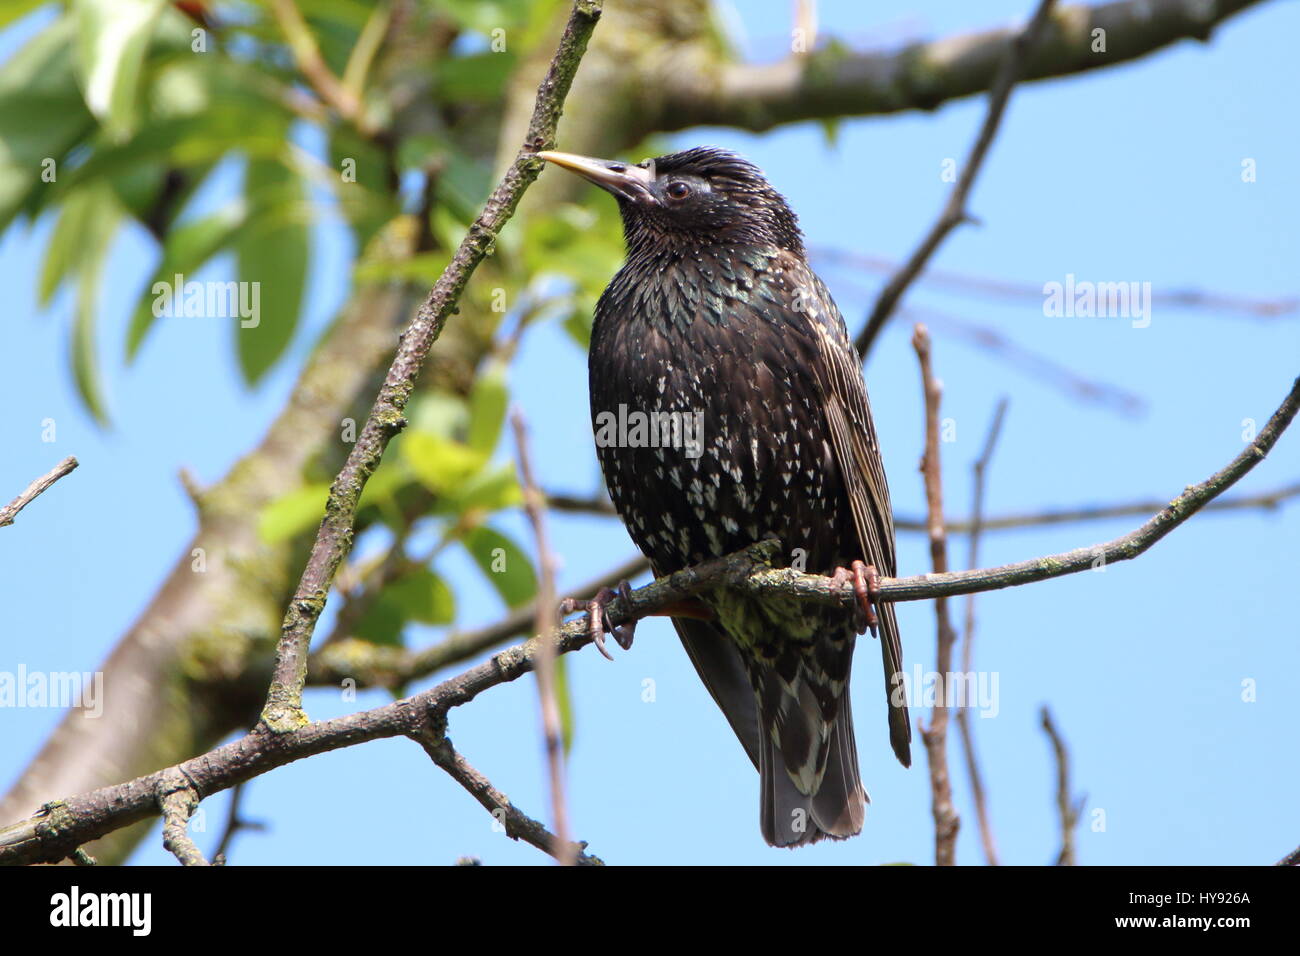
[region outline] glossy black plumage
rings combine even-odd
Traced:
[[[726,150],[697,148],[633,166],[554,153],[542,156],[587,177],[619,198],[629,255],[596,306],[589,363],[593,426],[608,490],[632,537],[660,576],[775,535],[784,544],[780,563],[826,574],[860,559],[889,576],[896,573],[892,514],[866,390],[844,322],[823,282],[807,266],[796,217],[753,164]],[[851,612],[792,601],[758,601],[720,592],[707,598],[714,620],[673,619],[686,651],[761,774],[760,824],[769,844],[790,846],[859,832],[868,798],[860,782],[848,688],[857,625]],[[878,607],[887,696],[902,665],[897,626],[891,604]],[[910,763],[908,716],[901,689],[889,713],[891,742],[900,762]],[[659,421],[658,442],[621,426],[634,412],[679,416]]]

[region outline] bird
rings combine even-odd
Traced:
[[[696,670],[760,774],[760,830],[771,846],[792,847],[859,834],[869,798],[861,781],[849,693],[855,639],[869,627],[881,644],[890,741],[898,761],[909,767],[911,738],[897,621],[892,604],[870,599],[876,576],[896,574],[895,538],[889,492],[863,374],[843,317],[823,282],[809,266],[797,215],[756,165],[731,150],[703,145],[634,164],[544,149],[536,157],[583,177],[616,197],[622,220],[627,257],[594,307],[588,364],[592,425],[606,488],[629,534],[659,577],[774,537],[781,547],[772,564],[853,581],[857,607],[833,607],[780,597],[752,597],[721,589],[701,595],[701,608],[671,619]],[[615,593],[605,588],[591,603],[593,637],[604,638],[599,612]],[[631,631],[611,629],[622,645],[630,647]]]

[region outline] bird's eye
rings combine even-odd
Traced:
[[[674,200],[679,201],[686,199],[691,193],[691,187],[683,181],[674,181],[669,184],[666,190],[668,197]]]

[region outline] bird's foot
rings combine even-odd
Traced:
[[[562,617],[585,608],[588,619],[588,629],[592,640],[602,655],[612,661],[613,657],[605,645],[605,632],[609,631],[623,650],[629,650],[632,646],[636,623],[632,621],[624,625],[614,626],[609,623],[606,607],[616,597],[620,597],[630,608],[631,600],[631,586],[626,579],[619,583],[617,591],[604,587],[589,601],[583,602],[573,598],[566,598],[561,601],[559,610]]]
[[[832,576],[833,580],[836,584],[842,584],[848,581],[852,581],[857,602],[858,633],[868,628],[874,633],[879,621],[874,608],[874,595],[879,591],[879,576],[876,568],[859,560],[854,560],[849,569],[841,567],[836,568]]]

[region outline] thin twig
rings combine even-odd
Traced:
[[[556,687],[556,629],[559,622],[555,582],[555,557],[550,548],[545,522],[544,497],[536,484],[529,454],[526,428],[521,411],[516,408],[510,418],[515,436],[525,512],[533,530],[537,550],[538,580],[535,626],[540,648],[536,671],[549,776],[555,833],[554,856],[563,865],[573,865],[574,859],[568,850],[570,846],[565,789],[565,770],[560,718]]]
[[[1168,502],[1158,499],[1149,499],[1141,501],[1104,505],[1054,509],[1037,512],[1013,513],[982,519],[981,533],[1104,520],[1122,517],[1150,514],[1164,508]],[[1253,495],[1228,497],[1211,501],[1202,509],[1208,512],[1223,512],[1241,510],[1274,510],[1287,501],[1300,496],[1300,481]],[[549,504],[554,510],[609,515],[617,514],[605,496],[585,497],[557,494],[548,496]],[[922,518],[895,515],[896,531],[912,533],[928,533],[927,522]],[[973,530],[969,521],[953,521],[945,526],[949,535],[967,535]]]
[[[1189,288],[1155,291],[1152,296],[1152,305],[1165,309],[1205,310],[1213,314],[1236,313],[1259,319],[1273,319],[1300,313],[1300,298],[1294,296],[1274,298],[1260,298]],[[1022,282],[974,275],[931,267],[916,279],[916,284],[935,287],[955,294],[1011,301],[1042,302],[1044,298],[1042,283]],[[814,259],[829,264],[888,275],[901,268],[897,261],[831,247],[814,247],[808,251]]]
[[[432,730],[450,709],[467,703],[490,688],[516,680],[533,669],[539,643],[535,639],[501,651],[488,660],[417,695],[341,718],[311,723],[286,733],[272,733],[260,724],[243,737],[161,772],[45,804],[36,815],[0,829],[0,865],[62,861],[87,842],[160,813],[158,793],[170,774],[180,772],[199,797],[206,797],[298,759],[382,738],[409,736],[427,744],[441,735]],[[1105,544],[990,569],[928,574],[880,581],[875,600],[905,601],[991,590],[1088,570],[1099,559],[1115,562],[1137,557],[1231,486],[1267,456],[1300,409],[1300,378],[1251,444],[1215,475],[1187,489],[1158,514],[1130,533]],[[777,596],[850,608],[858,601],[851,581],[837,584],[833,578],[770,567],[780,542],[768,541],[691,568],[684,569],[609,602],[605,610],[609,625],[616,627],[655,614],[703,592],[723,587],[767,600]],[[587,621],[578,618],[559,627],[559,653],[571,653],[592,642]],[[1224,577],[1217,586],[1225,593],[1249,586]]]
[[[909,322],[925,322],[929,328],[942,330],[984,351],[996,360],[1000,360],[1073,399],[1100,405],[1129,417],[1144,414],[1147,401],[1138,394],[1113,384],[1084,376],[1065,363],[1021,345],[990,326],[970,322],[934,308],[910,306],[897,307],[896,316]],[[864,286],[842,278],[836,281],[837,289],[870,297]]]
[[[1025,347],[992,328],[972,323],[933,309],[904,307],[898,313],[910,321],[924,321],[1003,360],[1008,364],[1076,400],[1100,406],[1131,418],[1146,414],[1147,402],[1141,395],[1113,384],[1083,376],[1063,362]]]
[[[1074,834],[1083,805],[1082,798],[1076,803],[1071,794],[1068,751],[1062,738],[1056,729],[1047,705],[1041,708],[1041,724],[1052,745],[1057,771],[1057,790],[1056,799],[1061,830],[1061,847],[1056,862],[1057,866],[1072,866],[1076,863]]]
[[[864,327],[855,343],[859,355],[865,357],[906,290],[922,271],[949,233],[962,223],[970,220],[966,207],[966,200],[997,132],[1008,101],[1028,57],[1049,19],[1054,0],[1040,0],[1036,13],[1022,32],[1010,45],[990,92],[988,110],[984,122],[940,217],[903,267],[893,276],[880,293]]]
[[[35,480],[9,504],[0,510],[0,527],[13,524],[18,513],[56,482],[76,468],[79,463],[75,457],[69,456],[61,461],[47,474]]]
[[[324,516],[297,589],[285,613],[273,676],[261,718],[270,730],[284,732],[308,722],[301,703],[311,637],[340,564],[352,548],[355,516],[362,490],[380,462],[389,441],[406,425],[402,415],[424,363],[474,270],[493,247],[501,229],[511,217],[523,192],[536,178],[543,163],[535,158],[536,151],[552,146],[562,107],[590,36],[601,13],[601,0],[576,0],[555,54],[540,86],[523,146],[405,332],[367,421],[330,490]]]
[[[974,744],[969,707],[962,707],[956,715],[965,754],[980,835],[987,864],[997,866],[999,862],[996,844],[988,811],[986,794]],[[997,404],[982,452],[973,464],[973,501],[967,565],[971,568],[978,567],[979,542],[981,532],[986,472],[999,438],[1007,407],[1007,400],[1004,396]],[[975,593],[970,593],[966,599],[964,637],[962,653],[962,673],[967,675],[973,674],[973,645],[975,630]]]
[[[214,865],[225,865],[234,838],[238,833],[246,830],[263,831],[267,828],[263,822],[245,819],[240,812],[247,785],[247,781],[236,785],[232,790],[223,831],[213,856]]]
[[[947,597],[938,597],[935,602],[937,629],[936,671],[938,676],[936,699],[928,727],[921,727],[929,765],[933,816],[935,828],[935,861],[938,866],[955,866],[955,848],[960,822],[952,801],[951,782],[947,759],[947,729],[949,714],[947,681],[952,669],[952,649],[957,638],[949,616]],[[918,324],[914,329],[913,343],[920,365],[925,411],[925,448],[920,467],[923,477],[928,508],[931,561],[936,575],[948,572],[946,534],[944,528],[940,450],[940,409],[942,386],[933,373],[928,333],[923,325]]]
[[[293,0],[271,0],[271,8],[276,20],[288,42],[298,68],[322,101],[334,109],[340,116],[368,138],[375,136],[376,130],[366,119],[359,96],[349,85],[340,81],[327,64],[306,21]]]
[[[500,791],[455,750],[450,740],[445,735],[434,739],[418,738],[432,760],[471,794],[497,821],[511,839],[521,840],[554,857],[559,861],[583,866],[604,864],[599,858],[586,853],[586,843],[563,843],[556,834],[549,832],[544,825],[523,813]]]
[[[1158,511],[1168,503],[1155,498],[1143,501],[1119,504],[1004,515],[988,518],[983,521],[982,532],[997,531],[1103,520],[1147,514]],[[1208,512],[1222,512],[1242,510],[1274,510],[1286,501],[1300,496],[1300,481],[1282,487],[1252,495],[1230,497],[1208,502],[1203,509]],[[968,533],[971,529],[967,522],[949,526],[950,533]]]
[[[995,84],[1007,50],[1019,33],[1015,26],[957,32],[884,50],[875,42],[867,49],[854,49],[845,39],[825,44],[811,55],[761,63],[707,56],[653,59],[649,74],[637,77],[645,91],[636,105],[637,130],[661,134],[703,127],[729,127],[758,133],[785,124],[895,114],[904,111],[933,111],[947,103],[986,92]],[[1063,6],[1054,17],[1054,26],[1027,64],[1022,82],[1109,70],[1188,39],[1207,43],[1216,29],[1244,10],[1263,5],[1266,0],[1095,0]],[[1105,53],[1094,52],[1091,44],[1103,31],[1107,41]]]
[[[198,805],[199,799],[191,787],[183,783],[173,789],[160,788],[158,804],[164,819],[163,834],[164,847],[175,856],[185,866],[211,866],[189,835],[187,828],[188,821]],[[172,780],[183,777],[182,773],[174,772],[168,777]]]

